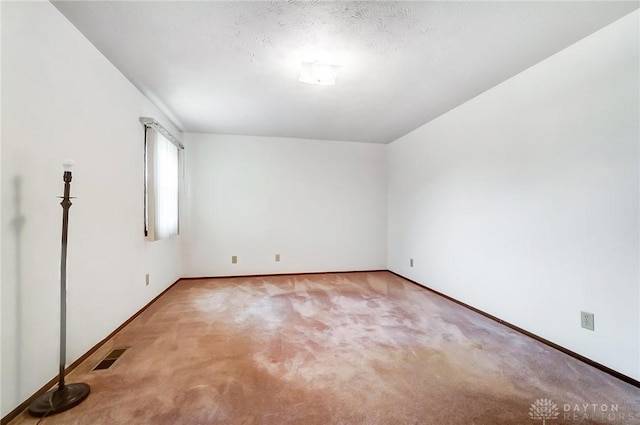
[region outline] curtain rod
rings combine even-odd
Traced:
[[[184,149],[184,145],[165,128],[156,120],[152,118],[148,117],[140,117],[139,120],[145,127],[149,127],[153,128],[174,144],[180,149]]]

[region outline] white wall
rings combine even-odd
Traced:
[[[189,145],[187,156],[188,213],[183,234],[183,260],[185,276],[213,276],[328,271],[386,269],[386,145],[279,138],[200,134],[188,133],[184,135]],[[232,255],[238,255],[238,264],[231,264]],[[275,253],[281,254],[281,262],[274,262]]]
[[[639,12],[635,12],[392,143],[389,148],[389,232],[388,263],[390,269],[552,341],[636,379],[640,379],[639,178]],[[595,333],[580,328],[580,310],[595,312]],[[409,268],[410,257],[415,258],[415,267]]]
[[[1,156],[2,312],[2,393],[1,416],[5,415],[57,374],[58,346],[60,233],[62,209],[57,198],[63,190],[61,161],[68,156],[76,160],[72,185],[73,205],[70,212],[68,267],[68,363],[72,362],[107,335],[181,275],[179,238],[147,244],[143,235],[143,131],[138,116],[154,116],[168,126],[166,118],[145,98],[49,2],[2,2],[2,133]],[[19,215],[25,219],[21,232],[15,232]],[[151,285],[145,288],[145,275],[151,273]],[[18,179],[21,183],[18,194],[14,185]]]
[[[1,319],[3,317],[2,304],[2,292],[1,288],[3,288],[2,281],[2,243],[1,243],[3,235],[2,216],[2,210],[0,207],[0,330],[2,322]],[[1,52],[2,48],[0,44],[0,99],[2,99],[2,56]],[[1,344],[0,342],[0,383],[5,381],[2,370],[3,360]],[[1,402],[3,398],[3,389],[1,383],[0,386],[0,417],[3,417]],[[0,145],[2,138],[1,134],[2,124],[2,103],[0,100]],[[1,44],[2,24],[2,8],[0,5],[0,42]],[[0,171],[0,190],[2,186],[2,174]],[[0,165],[2,162],[2,150],[0,147]]]

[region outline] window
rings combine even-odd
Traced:
[[[170,133],[154,120],[149,118],[140,118],[145,126],[145,189],[146,193],[145,214],[145,233],[151,241],[169,238],[179,233],[179,208],[180,186],[179,182],[181,151],[183,147]]]

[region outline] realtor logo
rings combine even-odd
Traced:
[[[529,417],[533,420],[542,420],[542,424],[546,425],[546,420],[553,420],[557,419],[560,413],[558,408],[556,404],[550,399],[542,398],[544,399],[539,399],[532,403],[529,409]]]

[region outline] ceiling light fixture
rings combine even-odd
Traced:
[[[317,62],[319,61],[307,62],[303,61],[301,64],[301,71],[299,81],[305,83],[323,85],[335,85],[335,82],[340,66],[332,64]]]

